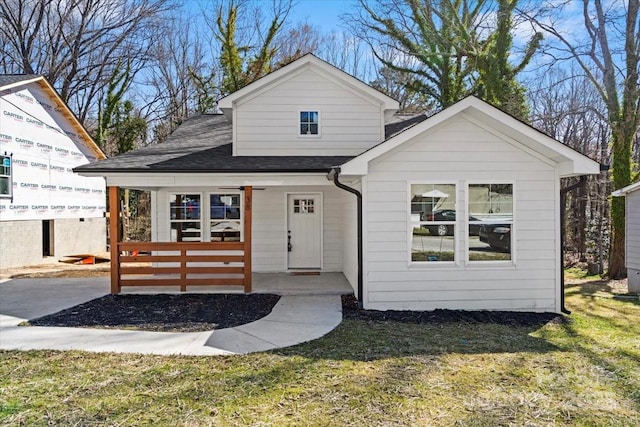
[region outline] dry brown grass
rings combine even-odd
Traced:
[[[618,285],[599,281],[568,287],[566,304],[573,312],[568,322],[526,327],[458,322],[420,325],[393,322],[346,320],[337,329],[322,339],[287,349],[244,356],[222,357],[173,357],[45,351],[0,353],[0,425],[102,425],[257,426],[342,425],[409,426],[418,425],[441,426],[547,426],[551,425],[640,426],[640,301],[613,297]]]

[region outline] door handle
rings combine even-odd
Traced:
[[[288,252],[290,252],[292,251],[291,236],[291,232],[292,231],[288,230],[287,243],[287,248]]]

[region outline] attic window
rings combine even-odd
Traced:
[[[319,111],[300,111],[300,136],[309,135],[319,135]]]

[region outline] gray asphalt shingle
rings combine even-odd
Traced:
[[[31,80],[40,76],[37,75],[29,74],[0,74],[0,88],[19,82]]]
[[[232,125],[222,114],[204,114],[187,119],[172,133],[166,142],[149,146],[114,157],[75,168],[79,172],[96,172],[100,173],[119,172],[143,172],[208,173],[255,172],[327,172],[334,166],[339,166],[356,156],[232,156]],[[386,130],[389,135],[394,135],[422,120],[414,118],[395,123]]]

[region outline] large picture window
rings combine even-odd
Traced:
[[[512,240],[514,222],[513,217],[513,184],[470,184],[468,188],[468,196],[467,206],[469,214],[469,232],[468,247],[469,261],[508,261],[512,260],[513,247]]]
[[[201,241],[201,194],[171,194],[169,198],[170,200],[170,241],[175,242],[197,242]]]
[[[210,201],[210,241],[217,242],[241,241],[241,210],[240,205],[241,195],[238,193],[214,193],[209,195]]]
[[[456,223],[456,184],[411,184],[411,262],[432,262],[455,261]]]

